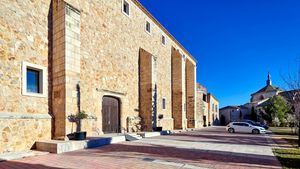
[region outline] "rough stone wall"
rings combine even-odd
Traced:
[[[51,139],[51,120],[50,118],[46,119],[36,119],[32,118],[32,119],[19,118],[17,119],[0,119],[0,129],[1,133],[0,138],[0,153],[6,152],[17,151],[28,150],[34,147],[35,142],[41,140],[47,140]]]
[[[182,80],[183,80],[182,75],[182,55],[174,48],[172,48],[172,110],[174,122],[174,128],[177,129],[183,129],[183,101],[182,97],[183,93]]]
[[[195,91],[196,87],[195,74],[195,66],[191,61],[187,60],[186,61],[186,107],[187,123],[187,127],[190,128],[195,128],[195,110],[196,112],[195,105],[195,95],[196,95]]]
[[[17,1],[1,0],[0,3],[0,75],[0,112],[23,113],[32,113],[30,114],[39,113],[48,114],[48,97],[37,97],[25,96],[21,94],[22,75],[21,68],[22,62],[25,61],[43,66],[48,67],[48,41],[48,20],[47,20],[50,1],[36,1],[32,2],[22,1]],[[35,9],[33,10],[27,10],[29,9]]]
[[[129,17],[122,13],[122,0],[116,0],[109,1],[105,0],[88,2],[84,1],[72,1],[75,7],[77,2],[80,2],[81,20],[81,73],[80,77],[81,93],[81,109],[86,111],[96,116],[98,120],[97,130],[102,131],[101,117],[102,101],[103,95],[114,95],[120,99],[122,103],[121,108],[121,124],[122,128],[126,128],[126,120],[128,116],[139,116],[138,69],[139,48],[143,48],[157,58],[157,108],[158,114],[164,114],[164,119],[160,121],[165,129],[172,129],[171,94],[171,46],[180,47],[166,35],[167,42],[166,46],[162,45],[161,40],[161,36],[163,32],[142,10],[131,1],[129,0],[131,13]],[[151,34],[149,35],[145,30],[145,24],[147,19],[151,24]],[[167,99],[167,107],[163,110],[161,104],[163,96]],[[92,131],[90,128],[85,130]]]
[[[0,3],[0,153],[7,151],[16,151],[28,149],[32,146],[36,140],[43,139],[51,139],[51,119],[48,113],[49,109],[48,102],[48,85],[44,86],[46,90],[45,96],[39,97],[27,96],[22,94],[22,62],[26,62],[42,66],[48,68],[51,64],[48,60],[48,34],[49,18],[50,0],[32,1],[19,1],[1,0]],[[44,116],[48,119],[40,119],[35,116]],[[45,78],[47,82],[48,77]]]
[[[65,102],[66,96],[66,85],[65,87],[66,81],[65,50],[66,46],[65,43],[66,39],[65,28],[65,4],[63,1],[53,0],[53,14],[52,18],[53,28],[52,30],[53,42],[52,77],[53,81],[52,86],[53,86],[52,101],[52,110],[55,117],[55,121],[54,126],[55,127],[54,134],[54,138],[64,138],[66,132],[65,130],[66,116],[65,112],[66,108]]]
[[[219,114],[219,102],[210,94],[208,94],[208,108],[209,112],[208,117],[208,122],[211,124],[209,125],[219,124],[219,119],[220,121]],[[217,110],[216,112],[215,107],[217,104]]]
[[[206,119],[208,118],[208,103],[204,101],[203,100],[203,93],[204,95],[203,91],[197,91],[196,100],[197,100],[196,105],[197,105],[195,119],[195,128],[200,128],[204,126],[205,125],[207,126],[208,124],[207,119],[206,122],[207,123],[204,123],[203,116],[206,116]]]
[[[251,102],[257,102],[262,101],[277,95],[278,93],[278,91],[273,91],[269,92],[263,92],[255,94],[251,96],[252,98],[251,97]]]
[[[98,135],[102,133],[101,114],[103,96],[108,95],[118,97],[121,102],[121,124],[122,130],[126,130],[127,126],[126,118],[130,116],[139,116],[138,60],[139,56],[139,49],[142,48],[157,57],[157,113],[165,115],[160,124],[166,129],[173,129],[171,86],[171,49],[173,46],[191,59],[191,57],[168,35],[138,6],[135,0],[129,1],[131,13],[129,17],[122,13],[122,0],[100,0],[96,1],[74,0],[66,0],[69,4],[80,10],[80,47],[76,46],[78,42],[75,42],[76,49],[72,55],[80,50],[80,62],[77,57],[68,57],[66,46],[61,44],[68,44],[66,39],[65,20],[54,15],[52,23],[49,14],[51,0],[31,1],[17,1],[1,0],[0,5],[0,82],[0,112],[31,114],[48,114],[50,109],[48,100],[52,100],[53,110],[56,120],[56,136],[60,137],[70,132],[70,125],[66,119],[67,113],[76,113],[78,97],[78,92],[75,85],[80,77],[80,108],[98,119],[84,119],[81,130],[86,130],[89,135]],[[48,71],[53,71],[53,83],[49,79],[48,83],[53,85],[52,96],[40,97],[22,96],[21,91],[21,68],[22,60],[49,68]],[[50,138],[50,122],[46,122],[42,125],[48,125],[43,133],[45,137]],[[145,31],[145,21],[151,22],[151,35]],[[53,40],[53,55],[53,59],[49,45],[48,38]],[[167,102],[166,109],[162,109],[162,98],[166,98]],[[166,45],[161,44],[161,35],[166,35]],[[25,141],[22,137],[14,138],[15,143],[19,140]],[[19,127],[20,123],[12,123]],[[31,132],[37,133],[33,127]],[[53,25],[53,30],[48,30],[52,27],[48,24]],[[56,52],[62,52],[57,57]],[[60,131],[58,126],[64,126]],[[37,123],[32,120],[32,124]],[[28,140],[28,144],[33,142]],[[52,61],[54,65],[52,70]],[[184,97],[185,89],[182,95]]]
[[[152,79],[152,55],[146,51],[142,49],[140,50],[139,67],[139,98],[140,106],[139,104],[140,109],[139,110],[141,118],[142,126],[142,130],[147,131],[152,131],[152,107],[153,99],[152,94],[153,90]]]

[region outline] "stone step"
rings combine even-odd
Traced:
[[[36,148],[38,151],[42,151],[59,154],[61,153],[73,151],[82,149],[99,147],[102,146],[121,142],[126,141],[125,135],[119,135],[115,136],[108,136],[98,137],[88,138],[87,140],[77,141],[72,140],[68,141],[53,140],[47,141],[37,141],[36,144]]]
[[[159,132],[141,132],[139,133],[138,133],[141,137],[146,138],[159,136],[162,134]]]
[[[162,135],[169,135],[173,133],[169,130],[162,130],[164,131],[156,132],[142,132],[136,133],[139,135],[144,138],[154,137]]]
[[[125,133],[126,140],[129,141],[134,141],[142,139],[143,138],[139,135],[135,133],[127,133],[126,135]]]

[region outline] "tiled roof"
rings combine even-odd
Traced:
[[[297,90],[285,91],[278,94],[287,100],[289,102],[291,102],[293,100],[299,101],[300,103],[300,89]]]
[[[276,91],[281,91],[279,88],[271,85],[268,85],[258,91],[252,94],[253,95],[259,93],[265,92]]]

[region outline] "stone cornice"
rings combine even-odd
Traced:
[[[18,113],[6,112],[0,112],[0,119],[51,119],[52,117],[48,114],[22,114]]]

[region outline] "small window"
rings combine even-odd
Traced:
[[[214,107],[215,107],[213,103],[212,105],[212,111],[214,111]]]
[[[23,95],[36,96],[40,96],[45,97],[46,95],[46,89],[45,91],[46,83],[46,68],[38,65],[32,64],[25,62],[23,62],[22,67],[22,93]]]
[[[215,112],[219,111],[218,110],[218,106],[216,104],[215,106]]]
[[[162,36],[162,43],[165,47],[166,43],[166,38],[163,34]]]
[[[146,21],[146,31],[149,33],[151,33],[151,26],[150,22]]]
[[[206,102],[207,101],[207,97],[206,94],[203,94],[203,101]]]
[[[162,109],[165,110],[166,108],[166,98],[162,98]]]
[[[27,76],[26,74],[27,78],[27,86],[26,91],[29,93],[41,93],[41,89],[40,80],[41,74],[40,76],[41,72],[40,71],[29,68],[27,68]]]
[[[125,0],[123,0],[122,10],[124,14],[126,14],[128,17],[130,14],[130,7],[129,3]]]

